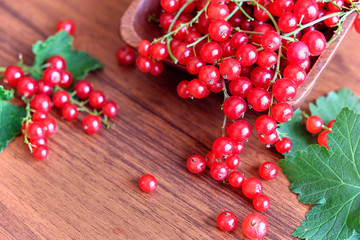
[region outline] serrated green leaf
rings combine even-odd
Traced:
[[[0,99],[8,101],[6,100],[10,100],[13,99],[14,95],[14,91],[13,89],[9,90],[5,90],[3,86],[1,84],[0,87]]]
[[[302,122],[303,117],[302,119],[301,111],[302,110],[298,109],[294,111],[293,116],[291,120],[285,123],[279,124],[279,126],[277,130],[281,137],[287,137],[291,139],[292,141],[292,147],[290,152],[284,154],[285,156],[290,155],[294,155],[295,151],[306,149],[308,146],[316,141],[311,134],[307,131],[305,126]]]
[[[35,55],[35,60],[31,70],[31,76],[35,79],[41,79],[43,70],[42,71],[41,67],[46,61],[49,57],[56,55],[60,55],[66,60],[67,64],[67,68],[71,73],[73,77],[74,81],[82,79],[86,76],[88,72],[99,68],[103,68],[103,64],[100,63],[97,59],[93,58],[85,52],[81,51],[73,51],[73,39],[66,31],[61,31],[55,35],[50,37],[45,41],[39,41],[33,45],[33,52]]]
[[[325,147],[321,147],[317,144],[311,145],[305,150],[296,152],[294,156],[287,156],[278,163],[291,183],[290,189],[299,195],[299,201],[309,204],[317,204],[306,214],[306,218],[294,232],[294,236],[311,240],[334,239],[359,239],[360,235],[360,139],[360,115],[346,108],[339,113],[333,126],[333,132],[328,134],[328,140],[329,152]]]
[[[343,108],[346,107],[360,114],[360,99],[353,94],[347,87],[343,89],[336,92],[331,92],[325,97],[320,97],[317,99],[315,104],[310,103],[310,109],[311,115],[316,115],[322,118],[325,125],[330,121],[334,119]]]
[[[6,101],[0,100],[0,151],[1,153],[3,149],[7,147],[9,142],[14,139],[14,137],[20,133],[22,124],[22,119],[25,117],[26,113],[25,109],[22,107],[17,106]]]

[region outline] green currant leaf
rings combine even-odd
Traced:
[[[360,113],[360,99],[354,95],[355,94],[348,89],[349,88],[345,88],[336,92],[331,92],[325,97],[320,97],[316,100],[316,104],[309,104],[311,115],[316,115],[322,118],[325,125],[330,121],[334,119],[341,110],[345,107],[347,107],[355,112]]]
[[[3,86],[1,84],[0,86],[0,99],[5,100],[9,100],[13,99],[14,95],[14,91],[13,89],[9,90],[5,90]]]
[[[26,113],[25,109],[22,107],[20,107],[3,100],[0,100],[0,151],[1,153],[3,149],[7,147],[9,142],[14,139],[14,137],[20,133],[22,124],[22,119],[25,117]]]
[[[298,109],[294,111],[293,116],[291,120],[285,123],[279,124],[277,130],[281,138],[282,137],[287,137],[291,139],[292,143],[292,147],[290,152],[283,155],[287,156],[285,155],[291,155],[293,156],[296,151],[306,149],[310,144],[315,143],[316,139],[314,139],[312,135],[306,130],[305,124],[303,124],[302,119],[301,111],[302,110]]]
[[[336,121],[333,126],[333,132],[328,134],[328,142],[329,150],[316,144],[309,146],[305,151],[297,151],[294,156],[287,156],[278,163],[291,183],[290,189],[299,195],[298,200],[307,204],[317,204],[306,215],[306,219],[301,224],[292,234],[296,237],[312,240],[331,239],[359,239],[360,235],[360,140],[360,115],[345,107],[336,118]]]
[[[49,58],[54,55],[60,55],[66,60],[67,64],[67,68],[71,73],[73,77],[74,81],[79,80],[85,78],[88,72],[94,70],[105,67],[97,59],[93,58],[85,52],[81,51],[75,51],[73,48],[73,38],[66,31],[61,31],[55,35],[50,37],[45,41],[39,41],[33,45],[33,52],[35,55],[35,59],[34,64],[29,70],[33,78],[37,80],[41,78],[43,71],[42,66],[46,61]]]

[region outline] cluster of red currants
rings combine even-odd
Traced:
[[[277,131],[277,124],[287,122],[292,118],[293,110],[288,101],[293,99],[297,92],[297,88],[304,83],[313,58],[317,57],[324,51],[328,41],[322,32],[337,27],[348,14],[360,10],[358,1],[338,0],[333,2],[309,0],[276,0],[272,1],[258,0],[245,1],[235,0],[200,0],[196,1],[174,0],[161,0],[162,11],[159,20],[163,35],[152,42],[143,39],[138,45],[139,56],[135,62],[141,71],[153,73],[157,69],[162,69],[161,61],[170,57],[175,63],[183,65],[187,72],[198,77],[190,81],[182,81],[178,84],[177,91],[181,98],[205,98],[212,92],[217,93],[223,91],[225,98],[222,108],[227,119],[236,120],[243,117],[248,107],[260,112],[268,110],[268,114],[260,116],[256,121],[255,126],[260,141],[269,147],[274,144],[279,153],[285,153],[291,150],[292,144],[290,138],[280,138]],[[123,50],[124,56],[130,56],[129,50]],[[359,28],[360,20],[356,19],[355,28]],[[232,129],[237,124],[243,126],[248,124],[234,122]],[[251,128],[246,126],[246,133],[251,133]],[[133,51],[131,59],[135,59],[136,55]]]
[[[307,131],[313,134],[321,133],[317,136],[317,141],[320,146],[324,146],[328,149],[329,149],[328,144],[328,140],[327,136],[329,132],[332,132],[332,128],[333,124],[336,120],[332,120],[327,123],[325,127],[325,125],[323,125],[323,121],[320,117],[315,115],[309,116],[303,113],[303,114],[306,119],[306,127]]]
[[[85,132],[89,134],[93,134],[99,131],[103,120],[98,116],[102,113],[106,118],[114,117],[117,112],[117,105],[112,101],[107,101],[103,92],[94,90],[89,82],[85,80],[78,81],[75,85],[75,90],[72,94],[66,91],[73,83],[73,78],[70,72],[66,70],[66,60],[60,56],[55,55],[49,58],[44,66],[48,67],[43,72],[42,80],[36,81],[29,76],[25,76],[23,69],[18,66],[11,66],[7,67],[4,73],[4,82],[12,87],[17,89],[18,93],[27,104],[27,115],[23,120],[22,133],[34,157],[39,160],[47,158],[49,151],[47,147],[47,138],[55,133],[57,127],[55,119],[47,115],[52,107],[52,103],[56,107],[61,109],[63,118],[70,121],[77,119],[79,111],[84,111],[90,113],[82,119],[82,125]],[[95,111],[91,111],[84,106],[88,102]],[[81,101],[75,100],[75,96]],[[102,110],[98,113],[96,110]]]

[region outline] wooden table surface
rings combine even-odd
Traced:
[[[242,219],[254,210],[250,202],[239,191],[215,181],[211,178],[208,170],[198,176],[190,174],[186,168],[186,159],[193,154],[206,154],[215,138],[219,137],[219,130],[223,116],[219,108],[222,96],[213,95],[203,100],[183,100],[176,95],[176,86],[179,81],[189,77],[169,68],[159,77],[153,77],[142,73],[134,67],[121,67],[116,63],[115,52],[122,42],[118,34],[119,20],[131,0],[76,0],[49,1],[41,0],[2,0],[0,4],[0,65],[4,66],[16,63],[18,54],[22,53],[27,64],[32,62],[31,44],[54,33],[57,20],[69,18],[75,21],[77,28],[75,38],[76,48],[88,51],[106,65],[105,69],[91,74],[88,78],[96,88],[103,90],[109,98],[117,102],[119,106],[119,115],[112,121],[118,126],[110,132],[105,129],[93,136],[86,135],[81,128],[82,114],[76,122],[62,122],[59,111],[54,110],[52,114],[58,121],[58,132],[49,139],[50,157],[44,161],[36,161],[29,153],[21,137],[17,137],[0,156],[0,239],[243,239],[241,228]],[[297,202],[297,196],[288,190],[289,183],[281,172],[275,180],[263,182],[264,192],[271,200],[271,207],[265,214],[269,222],[269,231],[265,239],[291,239],[291,232],[300,224],[310,207]],[[342,45],[304,105],[329,91],[349,87],[359,96],[360,36],[352,31]],[[242,163],[240,169],[247,176],[258,176],[257,169],[262,162],[269,161],[276,162],[282,157],[272,149],[266,149],[253,135],[241,155]],[[216,218],[219,213],[226,210],[233,211],[241,222],[233,232],[222,232],[216,226]],[[152,173],[158,179],[158,189],[148,195],[140,191],[137,182],[140,176],[146,173]],[[256,114],[248,110],[246,118],[253,125]]]

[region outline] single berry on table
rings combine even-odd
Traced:
[[[277,165],[271,162],[265,162],[260,166],[259,171],[260,177],[266,180],[271,180],[275,178],[278,174],[278,169]]]
[[[250,177],[245,180],[243,184],[242,189],[243,192],[246,197],[251,199],[262,193],[262,189],[263,189],[261,181],[257,178],[254,177]]]
[[[194,155],[190,157],[189,157],[187,161],[187,168],[190,172],[194,174],[198,174],[204,171],[207,165],[205,160],[202,156],[198,155]]]
[[[255,209],[255,210],[260,211],[264,211],[268,210],[270,206],[270,202],[269,198],[266,195],[262,194],[258,194],[253,200],[253,205]]]
[[[153,192],[157,187],[157,181],[155,177],[153,175],[149,174],[144,174],[139,180],[139,186],[142,191],[148,193]]]
[[[229,211],[225,211],[221,213],[220,213],[217,218],[217,226],[223,231],[229,231],[233,230],[236,227],[237,223],[237,218],[235,214]]]
[[[268,222],[265,216],[259,213],[255,212],[251,213],[244,218],[242,225],[242,230],[245,236],[252,240],[261,239],[267,234],[268,228]]]

